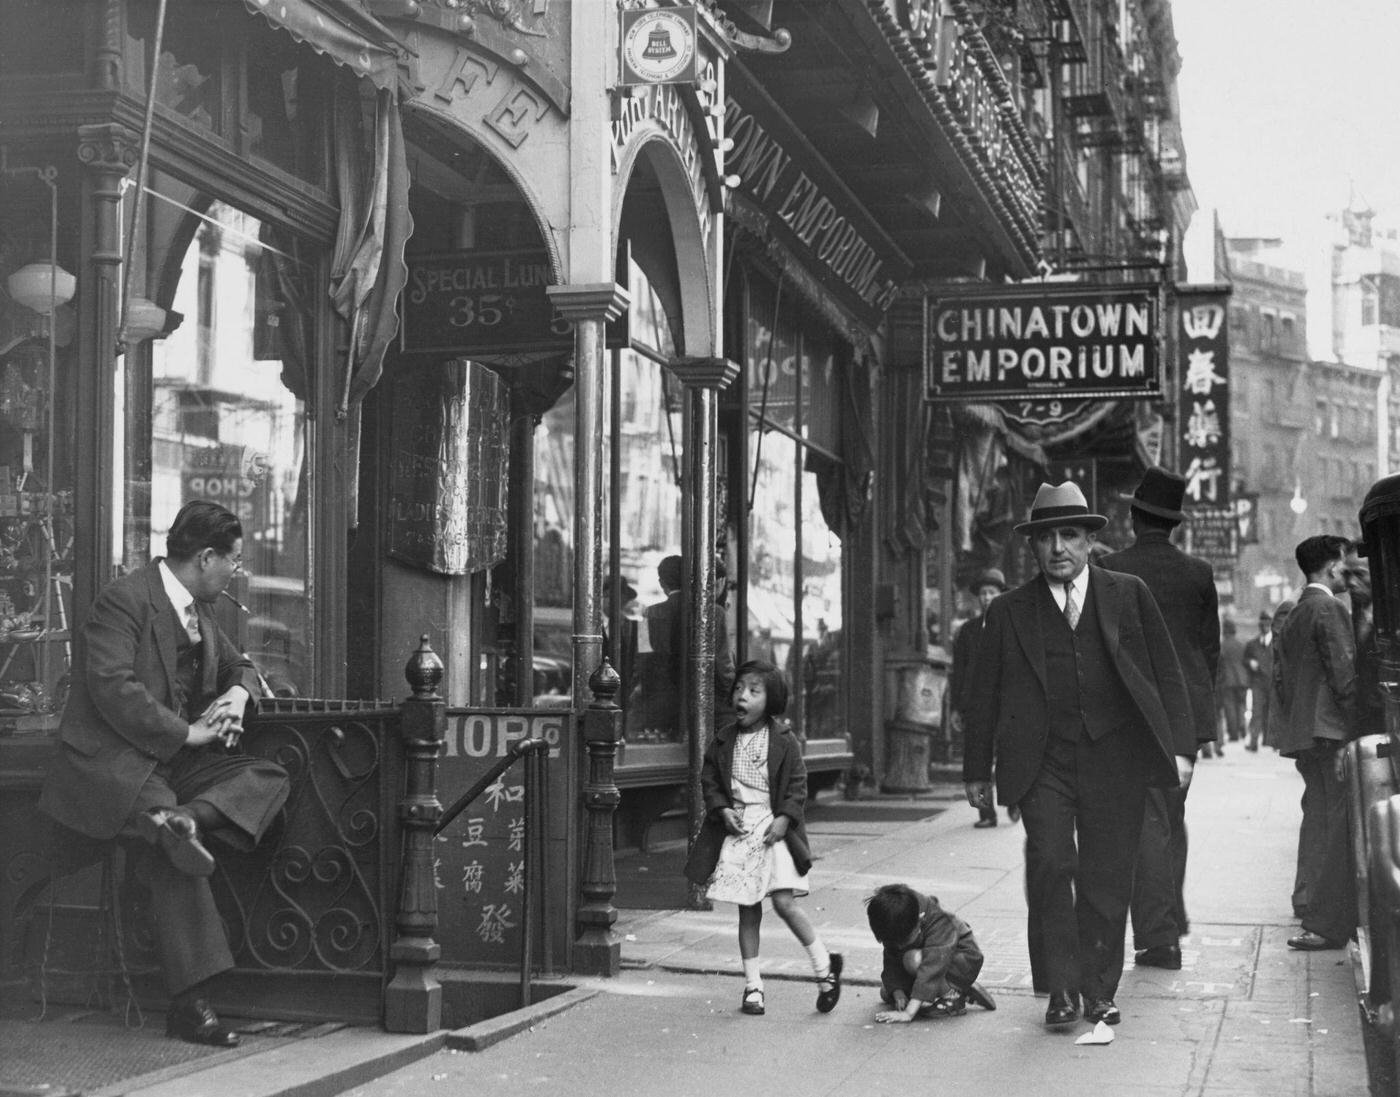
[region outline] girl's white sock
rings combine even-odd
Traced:
[[[760,972],[760,960],[755,956],[754,958],[742,958],[746,987],[763,989],[763,982]]]
[[[825,977],[829,973],[830,963],[829,953],[821,939],[817,938],[811,945],[805,946],[813,967],[814,973],[818,979]]]

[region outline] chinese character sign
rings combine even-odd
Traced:
[[[1177,302],[1181,470],[1187,481],[1187,507],[1224,507],[1230,503],[1230,456],[1227,288],[1184,288],[1178,293]]]

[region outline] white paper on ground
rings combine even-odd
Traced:
[[[1082,1035],[1076,1039],[1075,1043],[1079,1045],[1089,1045],[1108,1044],[1114,1041],[1114,1033],[1111,1027],[1101,1020],[1095,1026],[1093,1030]]]

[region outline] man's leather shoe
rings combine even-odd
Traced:
[[[1101,1021],[1109,1025],[1117,1025],[1121,1020],[1121,1012],[1112,999],[1108,998],[1090,999],[1085,1012],[1085,1017],[1089,1020],[1096,1023]]]
[[[1293,949],[1303,951],[1319,951],[1340,949],[1344,947],[1345,942],[1331,939],[1309,931],[1305,931],[1301,934],[1287,939],[1287,946]]]
[[[216,1047],[229,1048],[239,1046],[240,1036],[222,1024],[213,1009],[202,998],[182,1003],[172,1004],[167,1014],[167,1036],[174,1037],[193,1043]]]
[[[1154,967],[1170,970],[1180,970],[1182,966],[1181,952],[1179,946],[1171,945],[1150,947],[1136,952],[1134,961],[1136,967]]]
[[[137,829],[144,840],[160,849],[175,868],[186,875],[208,877],[214,872],[215,860],[199,838],[198,826],[193,819],[183,813],[153,808],[137,818]]]
[[[1051,991],[1045,1018],[1046,1027],[1060,1027],[1072,1024],[1078,1021],[1080,1014],[1077,994],[1066,991]]]
[[[974,824],[974,828],[980,829],[997,827],[997,820],[994,816],[989,818],[981,818]]]

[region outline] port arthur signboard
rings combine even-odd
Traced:
[[[929,401],[1034,399],[1145,398],[1161,396],[1161,288],[1156,285],[1102,286],[1041,283],[1026,285],[982,285],[931,295],[925,303],[925,394]]]

